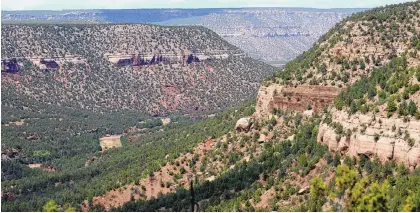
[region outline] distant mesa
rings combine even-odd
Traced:
[[[262,37],[269,38],[279,38],[296,37],[309,37],[312,35],[309,33],[304,33],[298,32],[296,33],[268,33],[263,35]],[[258,35],[254,35],[254,37],[259,37]]]

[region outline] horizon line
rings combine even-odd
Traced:
[[[269,9],[269,8],[290,9],[313,9],[324,10],[345,9],[371,9],[374,7],[339,7],[327,8],[305,7],[288,7],[272,6],[274,7],[266,6],[252,6],[248,7],[247,6],[243,7],[195,7],[197,8],[190,7],[192,8],[184,7],[165,7],[157,8],[159,7],[153,8],[100,8],[78,9],[34,9],[22,10],[4,9],[6,10],[1,9],[2,13],[4,11],[8,12],[11,11],[62,11],[83,10],[139,10],[146,9],[144,10],[158,9],[162,10],[163,9],[186,9],[184,10],[191,9],[195,10],[200,9],[244,9],[261,8],[265,8]],[[385,5],[383,6],[378,6],[381,7],[387,6]]]

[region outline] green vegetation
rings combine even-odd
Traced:
[[[320,177],[314,177],[310,182],[310,193],[309,210],[314,212],[315,211],[322,211],[322,206],[325,202],[325,197],[326,185],[325,185]]]
[[[420,169],[410,173],[404,165],[398,165],[394,162],[388,162],[382,165],[376,158],[373,162],[362,154],[359,161],[346,157],[342,166],[340,162],[340,156],[336,161],[337,155],[333,159],[327,151],[327,148],[316,143],[318,121],[314,120],[297,128],[295,141],[275,139],[272,146],[267,147],[261,156],[247,163],[237,164],[235,168],[223,174],[213,182],[206,182],[194,186],[196,198],[194,199],[200,203],[200,211],[253,211],[257,210],[272,211],[324,211],[325,203],[334,211],[396,211],[407,210],[414,211],[420,209],[420,203],[417,198],[420,194],[420,187],[416,184],[420,177]],[[112,209],[118,211],[155,211],[164,209],[168,211],[185,211],[189,209],[189,202],[191,198],[188,190],[179,188],[175,193],[162,195],[157,198],[149,200],[131,201],[120,208]],[[322,157],[329,164],[324,167],[326,174],[312,178],[310,182],[309,196],[303,195],[298,195],[299,187],[290,184],[296,177],[294,171],[304,171],[308,168],[312,168]],[[260,201],[262,194],[268,190],[274,190],[275,196],[271,198],[269,208],[255,209],[255,203]],[[323,181],[328,175],[328,171],[335,171],[335,176],[328,184]],[[278,205],[283,201],[290,201],[290,199],[300,201],[291,206]],[[293,163],[301,161],[299,156],[304,155],[311,159],[308,163]],[[264,184],[260,184],[261,180],[268,181]],[[298,172],[304,177],[307,173]]]
[[[234,206],[244,211],[249,210],[253,210],[250,204],[246,205],[246,202],[254,196],[258,192],[257,188],[262,186],[255,181],[259,180],[261,175],[268,174],[278,173],[278,177],[269,182],[273,184],[265,187],[269,188],[276,182],[285,178],[284,175],[289,171],[298,169],[306,174],[319,160],[327,151],[326,147],[316,143],[318,121],[314,119],[296,130],[294,142],[287,140],[280,143],[281,138],[276,138],[273,144],[265,149],[262,155],[247,163],[242,163],[238,165],[233,169],[228,171],[214,181],[208,182],[195,186],[196,201],[200,203],[200,210],[213,211],[232,211]],[[121,211],[156,211],[162,208],[172,211],[185,211],[189,209],[190,201],[189,191],[185,189],[178,189],[176,193],[169,194],[147,201],[141,200],[127,203],[122,207],[114,210]],[[307,164],[301,165],[296,168],[293,165],[293,160],[302,155],[307,155],[309,159]],[[248,188],[253,188],[253,194],[248,191],[241,191]],[[239,203],[245,203],[245,210],[239,205],[235,205]],[[293,190],[292,195],[298,191]],[[221,201],[220,197],[224,197]]]
[[[289,85],[303,84],[320,85],[327,84],[328,80],[332,81],[330,85],[341,87],[345,85],[349,86],[350,78],[357,78],[361,75],[353,72],[357,70],[364,70],[368,67],[377,67],[382,65],[382,59],[377,56],[365,54],[353,59],[348,56],[343,56],[340,54],[330,54],[332,50],[339,42],[346,47],[352,45],[354,41],[353,37],[359,38],[368,36],[365,44],[374,43],[379,44],[384,47],[381,48],[387,59],[391,59],[397,56],[395,44],[398,42],[407,44],[407,49],[404,50],[407,57],[418,58],[418,49],[417,47],[420,42],[419,33],[414,26],[418,25],[417,21],[420,6],[418,2],[410,2],[410,3],[390,5],[386,7],[381,7],[354,14],[344,19],[317,40],[313,47],[285,65],[284,70],[276,73],[271,77],[267,78],[265,82],[271,82]],[[352,55],[361,54],[361,49],[356,49],[353,53],[353,49],[347,49]],[[360,35],[350,35],[356,27]],[[382,37],[379,41],[375,41],[375,37]],[[341,67],[338,71],[334,65]],[[332,67],[331,71],[327,70]],[[391,51],[384,51],[387,49]]]
[[[391,117],[396,111],[401,116],[405,116],[409,115],[419,117],[418,108],[416,104],[411,99],[408,105],[405,100],[410,98],[415,93],[419,90],[419,84],[415,83],[410,83],[410,79],[413,79],[415,74],[420,73],[420,67],[414,68],[407,68],[405,57],[399,57],[392,60],[385,66],[372,71],[369,77],[362,77],[361,79],[341,93],[337,97],[334,102],[337,109],[342,111],[343,107],[349,107],[349,113],[352,114],[359,111],[363,113],[373,112],[376,107],[386,103],[386,110]],[[399,105],[395,103],[399,101]]]
[[[2,211],[67,211],[80,210],[80,204],[87,199],[91,206],[93,197],[129,184],[138,183],[144,178],[153,178],[155,172],[168,163],[179,167],[181,162],[173,160],[186,153],[194,154],[192,149],[207,139],[226,136],[226,142],[218,142],[214,154],[224,165],[235,166],[221,172],[215,180],[198,183],[194,186],[195,199],[200,205],[200,211],[400,211],[420,211],[420,168],[410,170],[403,165],[398,165],[393,161],[384,163],[363,155],[351,158],[329,153],[327,147],[316,142],[321,115],[307,118],[289,111],[273,110],[274,114],[282,118],[254,122],[251,136],[245,134],[239,141],[237,133],[231,134],[235,123],[240,117],[249,116],[256,110],[254,104],[250,103],[218,113],[214,118],[192,120],[181,116],[170,117],[174,124],[163,127],[159,118],[153,118],[137,112],[151,110],[152,102],[166,92],[174,92],[174,88],[160,77],[191,69],[175,69],[170,65],[157,65],[160,76],[144,73],[144,82],[160,82],[155,84],[142,84],[134,80],[140,78],[130,69],[112,65],[102,57],[106,51],[121,51],[122,46],[114,48],[110,37],[101,37],[98,25],[75,25],[71,28],[66,25],[7,26],[2,32],[2,43],[9,44],[10,48],[2,48],[2,55],[11,56],[37,52],[40,46],[48,46],[47,52],[59,55],[64,54],[63,49],[86,57],[91,67],[67,63],[62,69],[70,83],[67,89],[60,80],[61,73],[41,72],[27,61],[21,73],[21,87],[16,87],[13,74],[1,79],[7,84],[2,90],[2,146],[8,159],[2,161]],[[284,84],[327,84],[327,80],[337,82],[337,87],[348,86],[357,77],[357,82],[343,90],[334,102],[336,108],[354,113],[379,112],[379,108],[385,109],[389,116],[420,117],[416,98],[420,87],[415,79],[420,80],[420,67],[408,68],[409,60],[416,57],[420,42],[415,27],[410,27],[413,16],[418,13],[419,1],[355,14],[339,24],[319,40],[314,47],[286,65],[285,70],[274,75],[269,81]],[[208,98],[208,94],[187,85],[191,81],[184,75],[170,76],[194,102],[204,101],[210,109],[219,110],[236,103],[256,88],[244,87],[243,81],[256,82],[263,74],[254,77],[257,69],[269,74],[272,68],[246,58],[230,58],[223,61],[208,61],[207,66],[230,73],[213,81],[222,96]],[[383,58],[369,56],[353,59],[327,56],[327,61],[319,60],[338,42],[352,43],[351,30],[356,26],[367,37],[379,36],[380,40],[370,39],[392,51]],[[185,31],[178,28],[159,30],[157,26],[146,26],[152,30],[142,34],[158,41],[157,47],[151,46],[146,48],[164,50],[173,45],[185,44],[199,50],[231,47],[221,40],[210,44],[206,39],[195,43],[193,38],[202,28],[192,27]],[[190,207],[190,195],[187,189],[180,187],[174,192],[148,200],[132,200],[113,211],[187,211]],[[99,152],[98,138],[106,134],[124,134],[121,148]],[[9,33],[30,32],[32,36],[47,35],[48,39],[38,38],[31,42],[30,49],[20,48],[21,42],[14,41]],[[339,139],[344,136],[350,137],[353,130],[345,130],[342,125],[333,122],[326,109],[324,122],[334,127]],[[160,181],[159,185],[168,188],[187,174],[187,167],[181,166],[177,172],[169,172],[174,182]],[[234,142],[251,153],[248,161],[242,161],[241,150],[221,156]],[[263,152],[256,152],[256,146],[245,146],[245,141],[256,143],[261,134],[273,136],[262,144]],[[215,171],[208,166],[215,157],[202,159],[200,171],[214,176]],[[410,47],[398,58],[392,44],[399,41]],[[213,73],[201,64],[193,67],[206,78],[213,79]],[[345,29],[345,21],[363,21],[369,21],[368,26],[356,24]],[[149,128],[134,134],[140,136],[133,140],[128,139],[132,129]],[[43,163],[42,169],[28,169],[28,163]],[[405,131],[405,138],[411,148],[416,144]],[[268,206],[258,208],[264,197],[268,197]],[[156,113],[167,112],[161,101]],[[337,64],[340,70],[329,70],[330,62]],[[121,30],[138,29],[134,26],[123,25]],[[110,34],[116,25],[104,25]],[[89,35],[91,31],[99,41],[94,43]],[[216,38],[213,32],[203,31],[210,38]],[[52,172],[42,170],[50,166],[58,171]],[[23,88],[32,88],[34,98]],[[24,125],[9,124],[24,119]],[[244,70],[238,79],[235,70]],[[376,142],[380,141],[380,133],[373,137]],[[99,207],[90,206],[90,210],[104,210]],[[141,185],[141,193],[145,193],[147,186]],[[401,130],[394,127],[398,134],[404,134]],[[172,38],[178,42],[164,42]],[[406,40],[408,31],[412,36]],[[184,109],[181,105],[174,110]],[[385,59],[391,62],[383,65]],[[102,82],[112,82],[108,86]]]
[[[153,134],[143,136],[137,141],[125,144],[122,148],[109,150],[102,153],[97,152],[89,154],[63,158],[53,161],[53,165],[58,168],[56,173],[36,170],[30,170],[19,164],[12,164],[9,170],[10,175],[18,178],[2,181],[2,191],[11,195],[9,200],[5,195],[2,205],[2,210],[26,211],[41,210],[48,200],[53,199],[59,206],[70,202],[75,208],[86,199],[91,200],[93,196],[104,194],[105,192],[122,186],[126,184],[133,183],[148,175],[151,171],[155,171],[167,162],[173,160],[181,154],[189,151],[199,143],[210,137],[219,137],[232,129],[235,123],[240,117],[250,115],[243,112],[252,113],[253,105],[249,104],[235,109],[231,109],[215,117],[195,123],[183,125],[176,128],[169,128],[162,132],[158,131]],[[85,162],[94,156],[99,159],[85,167]],[[20,175],[14,174],[16,167],[21,168]],[[2,170],[4,165],[2,161]]]
[[[412,201],[412,196],[420,196],[420,188],[414,183],[420,179],[418,168],[414,173],[409,174],[406,167],[403,165],[398,166],[394,163],[388,163],[382,165],[376,161],[372,162],[364,160],[359,162],[357,166],[359,171],[356,168],[345,165],[338,165],[334,182],[335,186],[330,188],[328,193],[330,194],[329,199],[330,205],[335,206],[341,206],[338,200],[344,198],[344,211],[366,211],[370,212],[383,211],[401,211],[405,209],[409,211],[415,211],[420,208],[419,201]]]
[[[257,89],[255,85],[275,71],[274,67],[244,56],[242,51],[222,39],[214,32],[206,28],[197,26],[171,27],[143,24],[20,24],[16,25],[6,24],[3,28],[1,39],[2,44],[1,53],[3,58],[17,58],[18,62],[24,64],[16,74],[6,74],[2,79],[2,95],[5,88],[15,93],[6,96],[8,101],[17,101],[23,98],[33,98],[46,104],[72,108],[80,108],[96,112],[119,111],[129,111],[140,112],[150,115],[161,116],[176,112],[189,113],[198,113],[221,110],[234,106],[255,96]],[[168,57],[163,62],[133,67],[128,62],[127,66],[117,65],[109,61],[107,55],[132,54],[137,53],[150,57]],[[181,58],[191,53],[217,55],[219,51],[230,56],[223,59],[219,58],[186,64],[180,59],[175,61],[172,57]],[[28,58],[40,56],[47,60],[53,57],[67,57],[64,59],[53,59],[60,64],[60,68],[40,68]],[[21,109],[20,105],[14,103],[13,108]],[[27,36],[14,36],[22,33]],[[114,32],[127,32],[122,34]]]

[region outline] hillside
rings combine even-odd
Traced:
[[[2,25],[2,136],[2,210],[40,210],[48,200],[59,198],[75,207],[85,199],[89,199],[134,180],[158,165],[167,154],[179,154],[210,135],[220,135],[229,121],[218,119],[220,127],[210,121],[221,111],[255,96],[259,82],[276,70],[272,67],[244,56],[242,51],[223,40],[215,33],[202,27],[164,27],[140,24],[121,25],[105,24],[90,25],[70,24],[52,25],[54,24]],[[128,156],[133,151],[133,158],[149,161],[143,168],[137,167],[134,174],[129,162],[134,163]],[[187,140],[183,134],[172,138],[177,131],[184,132],[190,129],[194,136]],[[76,187],[80,191],[68,194],[69,184]],[[195,130],[207,126],[213,126],[201,133]],[[109,162],[104,164],[95,162],[108,157]],[[131,179],[122,171],[124,167],[131,173]],[[208,125],[199,123],[209,117]],[[122,179],[117,182],[111,180],[120,175]],[[104,188],[100,187],[106,182],[110,184]],[[115,163],[123,159],[125,163]]]
[[[11,61],[2,61],[10,67],[14,64],[20,64],[18,71],[9,68],[2,71],[2,94],[11,91],[32,100],[68,107],[76,107],[95,111],[125,109],[144,112],[153,115],[160,115],[178,111],[185,112],[220,110],[246,100],[254,95],[260,81],[274,72],[274,68],[244,56],[243,52],[225,41],[212,31],[201,27],[162,27],[142,24],[120,25],[4,25],[2,32],[2,57]],[[12,107],[20,107],[10,99],[5,101]]]
[[[345,19],[323,36],[319,40],[311,49],[305,52],[287,65],[283,72],[278,72],[271,81],[280,83],[286,85],[318,85],[338,87],[346,87],[352,84],[363,75],[367,75],[374,68],[385,64],[395,57],[405,55],[410,66],[418,66],[417,56],[418,45],[419,17],[419,12],[417,8],[417,2],[404,5],[396,5],[385,8],[378,8],[356,14]]]
[[[168,126],[151,134],[132,132],[124,135],[128,141],[122,141],[122,147],[101,152],[93,152],[51,161],[48,165],[53,165],[56,171],[44,167],[31,169],[19,164],[19,159],[1,162],[10,164],[8,174],[23,173],[2,182],[2,210],[39,210],[53,208],[60,210],[72,209],[85,211],[191,211],[191,201],[195,200],[194,210],[205,211],[420,211],[420,137],[420,102],[420,58],[417,54],[420,46],[419,32],[420,1],[383,7],[352,15],[341,22],[324,36],[311,49],[287,64],[283,70],[266,79],[261,85],[255,102],[248,103],[203,120],[178,126]],[[10,126],[22,127],[22,120],[15,120]],[[130,63],[143,63],[143,60],[131,59]],[[362,23],[372,25],[367,31]],[[190,193],[191,182],[193,187],[194,197]]]
[[[257,102],[257,117],[269,117],[274,108],[300,110],[313,109],[318,112],[334,102],[334,108],[328,115],[332,119],[327,123],[321,124],[319,140],[330,147],[331,151],[357,156],[363,154],[372,157],[377,154],[382,161],[393,159],[415,168],[420,163],[419,134],[419,84],[418,80],[420,62],[418,53],[420,42],[418,33],[420,29],[419,18],[420,14],[418,2],[407,4],[391,6],[357,14],[340,23],[337,28],[333,29],[328,33],[311,49],[287,65],[283,71],[276,74],[262,85]]]
[[[252,116],[238,120],[236,128],[229,133],[234,139],[227,143],[227,147],[233,146],[247,136],[255,139],[249,143],[262,148],[249,160],[245,150],[242,159],[223,171],[215,178],[204,180],[196,179],[195,198],[200,210],[213,211],[352,211],[419,211],[420,188],[416,182],[420,179],[418,166],[420,162],[419,111],[419,89],[420,61],[418,56],[420,1],[375,9],[354,15],[344,20],[327,34],[310,50],[286,65],[285,69],[263,83],[257,96],[256,111]],[[188,190],[178,190],[172,193],[164,190],[156,197],[135,198],[141,201],[133,201],[113,210],[122,211],[182,211],[190,208]],[[363,25],[370,25],[368,31]]]

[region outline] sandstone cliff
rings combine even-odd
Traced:
[[[255,116],[258,118],[267,118],[272,113],[273,109],[288,110],[304,111],[311,107],[315,112],[318,112],[332,103],[334,99],[339,93],[340,89],[334,87],[314,86],[303,85],[295,87],[282,86],[277,84],[272,84],[267,87],[262,86],[259,90],[257,98],[256,111]]]
[[[319,143],[327,145],[330,151],[356,157],[362,154],[372,158],[376,155],[382,162],[392,160],[403,163],[413,169],[420,165],[420,121],[412,120],[405,122],[400,118],[395,118],[375,117],[372,115],[355,114],[350,116],[345,112],[333,109],[331,113],[332,115],[332,121],[343,127],[341,131],[334,128],[332,124],[321,123],[317,139]],[[344,134],[340,134],[340,132],[348,132]]]

